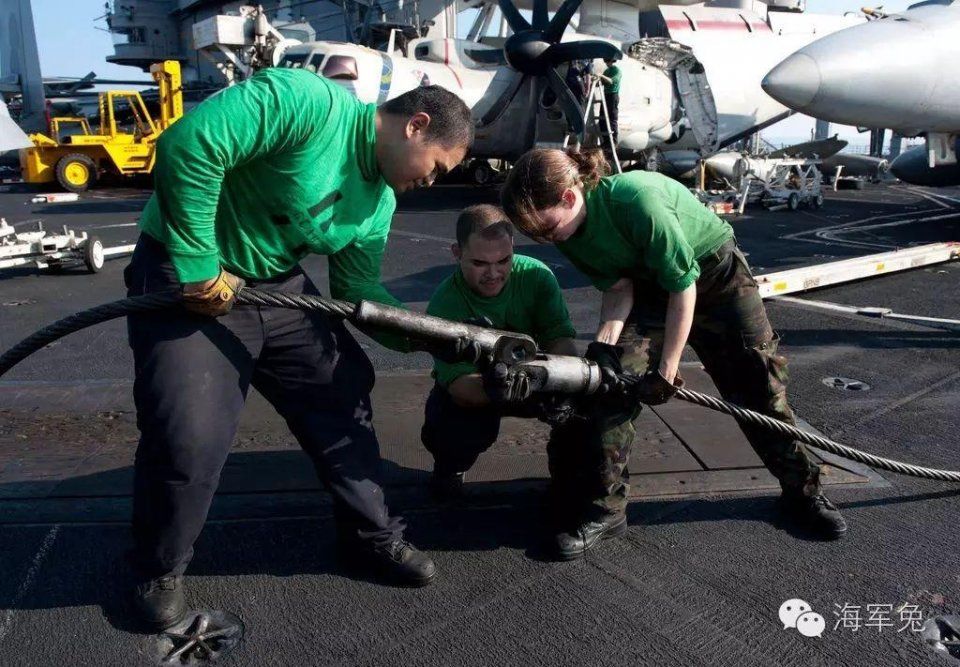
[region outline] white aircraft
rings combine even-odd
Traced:
[[[516,19],[528,26],[509,38],[495,37],[477,41],[468,39],[436,38],[412,39],[406,46],[407,57],[397,55],[391,45],[383,52],[353,44],[334,42],[314,42],[288,48],[278,63],[282,67],[305,67],[341,84],[363,101],[380,103],[421,85],[439,84],[461,97],[471,109],[477,124],[476,139],[471,155],[486,158],[516,158],[535,143],[545,141],[547,136],[561,142],[568,131],[567,109],[575,128],[583,129],[583,110],[555,68],[577,58],[620,57],[621,51],[613,41],[590,40],[587,36],[564,33],[570,17],[582,0],[567,0],[567,10],[554,16],[553,21],[545,20],[546,2],[542,1],[531,26],[507,0],[503,0]],[[651,90],[660,87],[659,96],[669,95],[669,80],[657,69]],[[662,126],[669,124],[669,109],[656,108],[656,117],[647,125]],[[479,21],[489,11],[481,7]],[[560,45],[563,35],[570,40]]]
[[[513,159],[534,145],[562,143],[570,131],[582,136],[586,112],[563,79],[571,61],[595,61],[594,71],[603,72],[602,58],[624,56],[619,65],[623,73],[620,97],[618,155],[628,160],[648,156],[650,149],[692,150],[709,155],[793,113],[760,89],[762,77],[784,57],[817,38],[865,20],[861,17],[811,14],[780,10],[802,4],[798,1],[715,1],[693,6],[682,0],[676,5],[648,3],[643,0],[532,0],[531,21],[526,20],[511,0],[474,2],[479,11],[467,39],[439,38],[412,38],[400,56],[393,43],[383,52],[348,43],[314,42],[288,48],[278,65],[288,67],[306,67],[345,86],[364,101],[381,103],[419,85],[440,84],[460,96],[471,108],[477,124],[477,138],[471,154],[477,157]],[[500,29],[488,35],[497,6],[502,17]],[[579,11],[576,31],[569,26]]]
[[[25,148],[33,145],[27,136],[12,119],[5,103],[0,98],[0,152]]]
[[[920,185],[943,186],[960,184],[960,78],[956,65],[960,56],[960,1],[929,0],[915,4],[900,14],[871,13],[875,20],[820,39],[791,55],[769,72],[763,83],[765,91],[798,111],[824,120],[873,128],[891,128],[902,136],[926,136],[925,146],[903,153],[890,164],[890,170],[901,180]]]

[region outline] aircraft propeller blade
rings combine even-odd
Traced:
[[[509,85],[485,113],[478,123],[478,127],[484,127],[496,121],[513,100],[518,91],[528,76],[519,72],[511,81]]]
[[[548,0],[533,0],[532,25],[519,12],[512,0],[498,0],[498,4],[504,17],[514,34],[507,39],[504,45],[504,56],[511,67],[524,75],[515,80],[494,103],[481,120],[480,126],[495,122],[511,102],[527,76],[534,76],[538,92],[546,86],[552,90],[572,130],[580,136],[584,130],[584,112],[574,93],[554,67],[577,60],[612,59],[623,57],[620,49],[606,41],[588,40],[560,43],[564,31],[583,0],[565,0],[551,20],[548,13]]]
[[[550,20],[548,16],[548,4],[547,0],[533,0],[532,23],[532,27],[537,30],[545,30],[549,25]]]
[[[575,41],[552,44],[543,55],[553,65],[576,60],[615,59],[622,57],[622,53],[619,48],[607,42],[596,40]]]
[[[579,8],[583,0],[565,0],[552,19],[544,31],[543,35],[545,40],[551,42],[559,42],[566,28],[573,16]]]
[[[571,90],[562,77],[552,68],[548,68],[546,72],[548,85],[557,97],[560,105],[573,131],[578,135],[582,135],[584,129],[584,113],[583,109]]]
[[[85,85],[94,81],[96,77],[95,73],[91,71],[86,75],[72,84],[69,85],[64,92],[67,96],[75,92]]]
[[[530,23],[522,16],[511,0],[498,0],[498,5],[507,23],[514,33],[518,33],[525,30],[529,30],[531,27]]]

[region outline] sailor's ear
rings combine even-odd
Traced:
[[[408,139],[418,134],[422,135],[427,129],[431,121],[430,115],[425,112],[418,112],[409,118],[405,128],[405,134]]]

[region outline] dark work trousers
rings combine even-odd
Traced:
[[[778,353],[778,338],[771,328],[760,295],[745,258],[733,241],[729,241],[715,253],[700,261],[701,274],[696,284],[697,296],[694,318],[689,341],[724,399],[790,424],[796,423],[786,397],[787,359]],[[635,303],[631,319],[641,340],[635,339],[625,330],[621,344],[629,350],[623,360],[624,366],[638,373],[660,366],[668,293],[652,281],[637,280],[634,285]],[[783,489],[814,495],[820,492],[819,469],[801,442],[753,425],[740,425],[751,445],[766,466],[779,480]]]
[[[618,118],[619,102],[619,93],[614,93],[604,92],[606,107],[610,122],[609,129],[613,136],[614,143],[617,142],[619,134]],[[606,129],[606,123],[604,120],[603,125]]]
[[[253,385],[284,418],[295,437],[312,460],[322,482],[333,495],[338,527],[343,535],[381,545],[400,537],[405,526],[399,517],[390,517],[378,479],[380,460],[378,440],[373,429],[370,397],[375,378],[371,362],[343,324],[319,314],[287,309],[237,306],[220,318],[203,317],[179,309],[128,317],[128,333],[135,360],[134,394],[141,437],[135,459],[133,528],[136,564],[147,578],[184,572],[192,556],[193,545],[202,528],[234,437],[249,385]],[[143,234],[124,275],[130,297],[179,286],[164,245]],[[300,268],[278,279],[249,284],[263,290],[313,294],[319,293]]]
[[[575,524],[585,518],[592,518],[598,514],[623,512],[626,508],[629,485],[627,461],[634,434],[633,420],[639,415],[639,406],[592,404],[578,411],[586,417],[573,418],[552,428],[547,448],[551,481],[551,507],[557,519]],[[457,405],[444,387],[436,384],[425,405],[425,419],[421,434],[422,441],[435,460],[434,471],[442,475],[465,472],[471,468],[481,454],[494,444],[498,437],[502,416],[533,417],[538,412],[534,406],[522,404],[507,411],[493,407],[469,408]]]

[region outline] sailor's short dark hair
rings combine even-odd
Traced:
[[[404,117],[410,117],[417,113],[423,112],[430,116],[430,123],[426,130],[426,137],[428,141],[441,144],[446,148],[461,147],[471,147],[474,137],[474,126],[469,107],[455,94],[438,85],[431,85],[418,87],[382,104],[380,110],[389,114]]]
[[[493,239],[499,236],[505,236],[512,239],[514,235],[514,227],[502,209],[496,206],[488,204],[481,204],[468,207],[462,211],[457,220],[456,229],[456,235],[457,243],[462,247],[466,246],[469,239],[473,234],[479,234],[484,238]]]

